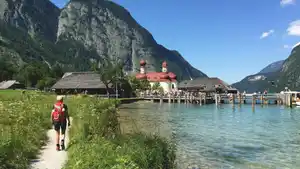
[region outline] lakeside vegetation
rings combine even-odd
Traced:
[[[92,98],[84,97],[79,99],[74,97],[69,100],[68,101],[70,109],[72,113],[73,123],[70,133],[71,141],[68,149],[69,155],[69,160],[66,166],[67,169],[95,168],[112,169],[123,169],[127,168],[134,169],[170,169],[175,168],[174,162],[175,160],[175,147],[167,140],[154,136],[149,136],[139,133],[128,135],[123,135],[120,131],[116,106],[119,101],[113,100],[97,100]]]
[[[120,131],[117,113],[117,106],[121,101],[104,99],[102,100],[88,97],[78,96],[80,97],[72,96],[66,98],[65,102],[68,104],[73,121],[70,130],[70,143],[67,148],[69,160],[65,168],[68,169],[94,168],[121,169],[127,168],[134,169],[170,169],[175,168],[175,147],[169,141],[157,136],[150,136],[139,133],[127,135],[123,135]],[[38,92],[28,91],[24,94],[20,91],[5,90],[0,92],[0,127],[1,131],[0,144],[0,168],[22,169],[28,167],[30,160],[35,158],[46,139],[46,132],[50,127],[49,114],[52,105],[55,100],[54,95]]]
[[[30,159],[34,159],[39,151],[40,147],[44,144],[47,138],[46,133],[47,129],[51,127],[51,124],[49,120],[49,112],[53,103],[54,97],[49,95],[40,94],[36,92],[30,92],[26,94],[23,94],[19,91],[15,91],[9,90],[1,91],[0,89],[0,129],[1,133],[0,140],[0,168],[21,169],[27,169]]]

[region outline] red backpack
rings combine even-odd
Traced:
[[[64,114],[63,110],[64,106],[63,108],[63,103],[61,102],[57,102],[59,103],[54,104],[54,112],[52,114],[52,120],[55,122],[59,122],[63,120],[64,115],[63,112]]]

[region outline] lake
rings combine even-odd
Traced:
[[[259,105],[252,107],[252,105],[237,105],[225,104],[217,106],[213,105],[171,104],[166,103],[162,104],[149,102],[139,102],[121,106],[121,115],[123,116],[122,129],[125,132],[140,131],[153,133],[157,133],[165,137],[171,138],[173,132],[175,142],[177,146],[177,155],[178,167],[183,169],[197,167],[202,169],[209,168],[219,168],[258,169],[262,168],[266,169],[281,168],[299,168],[300,164],[300,108],[295,108],[291,109],[280,106],[272,105],[263,106]]]

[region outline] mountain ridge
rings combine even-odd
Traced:
[[[162,45],[157,43],[150,32],[138,23],[125,8],[111,1],[105,0],[90,0],[86,1],[80,0],[70,0],[64,7],[60,9],[49,0],[0,0],[0,19],[3,23],[1,25],[0,38],[1,46],[5,47],[2,53],[10,53],[5,51],[14,51],[16,56],[21,63],[25,64],[34,61],[39,61],[47,63],[51,66],[57,64],[61,65],[65,71],[84,71],[88,70],[94,62],[99,62],[104,58],[120,57],[124,60],[130,60],[130,64],[126,66],[126,71],[137,72],[139,69],[139,59],[145,59],[148,63],[149,71],[161,71],[161,63],[166,60],[169,64],[169,70],[177,74],[179,80],[201,77],[207,77],[207,75],[195,68],[176,50],[169,50]],[[22,44],[23,48],[28,49],[28,52],[23,52],[17,44]],[[4,41],[11,41],[10,45],[4,43]],[[16,29],[11,30],[7,27],[15,27]],[[18,37],[13,35],[18,33]],[[47,16],[44,15],[47,10]],[[50,9],[45,10],[46,7]]]
[[[267,73],[276,72],[281,70],[285,60],[278,60],[280,61],[276,61],[270,64],[257,73],[258,74],[262,74]]]
[[[287,59],[274,62],[270,64],[263,69],[259,73],[252,75],[250,75],[243,79],[239,82],[232,84],[235,87],[240,90],[245,90],[250,92],[261,91],[268,89],[269,91],[274,92],[279,92],[283,90],[287,87],[291,90],[300,90],[300,43],[297,43],[292,49]],[[258,78],[258,79],[253,81],[249,80],[249,79],[257,77],[258,76],[264,76],[263,80]]]

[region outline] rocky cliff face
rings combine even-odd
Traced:
[[[291,89],[292,90],[299,90],[300,88],[300,46],[298,45],[292,49],[290,56],[284,61],[283,67],[280,73],[278,81],[279,81],[279,86],[282,88],[287,87]]]
[[[151,34],[134,20],[128,11],[122,7],[110,1],[104,0],[71,0],[62,10],[59,19],[59,23],[57,35],[59,40],[68,39],[73,39],[80,42],[86,46],[86,48],[92,48],[96,50],[100,57],[119,57],[125,60],[130,60],[128,67],[128,71],[137,71],[139,67],[139,62],[143,57],[147,62],[149,72],[150,71],[160,71],[162,61],[167,60],[170,66],[170,70],[173,71],[183,78],[206,76],[205,74],[195,69],[187,62],[183,58],[177,51],[171,51],[156,43]]]
[[[259,74],[268,73],[276,72],[281,70],[283,66],[285,60],[279,60],[281,61],[277,61],[270,64],[259,72]]]
[[[24,30],[30,34],[35,36],[38,35],[42,36],[47,39],[53,41],[56,39],[56,35],[58,22],[58,17],[60,13],[59,8],[47,0],[0,0],[0,18],[1,20]]]
[[[48,0],[0,0],[0,43],[2,55],[14,57],[20,63],[26,63],[34,61],[43,61],[49,65],[58,64],[62,65],[66,71],[82,71],[89,70],[93,61],[99,61],[103,58],[113,58],[117,56],[129,62],[126,68],[127,71],[134,72],[139,71],[139,62],[142,58],[147,61],[148,71],[161,71],[161,63],[165,60],[168,62],[170,71],[176,73],[179,80],[206,76],[205,74],[194,68],[176,51],[171,51],[156,43],[151,34],[134,20],[128,11],[122,7],[108,0],[72,0],[61,10],[59,9]],[[14,52],[14,56],[10,55]]]

